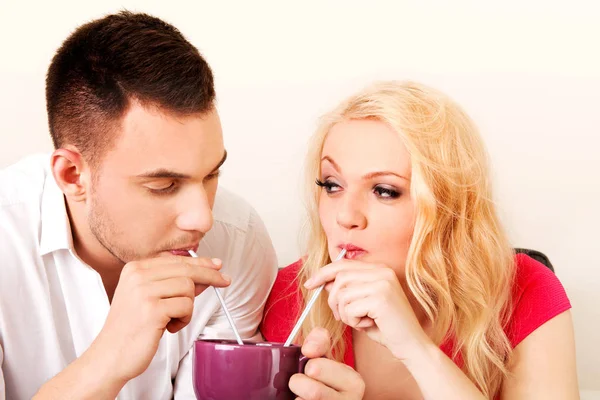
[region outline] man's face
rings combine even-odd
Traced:
[[[104,156],[95,173],[86,207],[88,220],[92,233],[107,250],[124,263],[138,259],[172,254],[187,255],[187,249],[196,249],[200,240],[212,226],[212,209],[218,182],[218,173],[225,156],[220,120],[216,110],[200,115],[182,117],[134,103],[124,117],[115,144]]]

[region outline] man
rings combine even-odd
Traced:
[[[123,12],[82,25],[61,46],[48,69],[46,91],[49,128],[56,149],[51,156],[29,157],[0,172],[0,399],[115,399],[150,399],[193,398],[190,349],[199,334],[211,337],[233,337],[228,321],[211,286],[220,288],[242,338],[257,337],[264,304],[276,274],[277,264],[271,241],[259,216],[246,202],[217,186],[219,171],[226,158],[219,117],[214,105],[215,95],[212,71],[199,53],[173,26],[148,15]],[[201,258],[186,258],[190,249],[197,250]]]

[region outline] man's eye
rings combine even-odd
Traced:
[[[176,190],[177,187],[176,182],[172,181],[168,186],[156,187],[150,187],[149,189],[152,193],[157,194],[166,194],[171,193]]]

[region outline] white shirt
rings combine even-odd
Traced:
[[[49,157],[45,156],[31,156],[0,172],[0,400],[30,399],[46,381],[53,377],[86,350],[103,327],[110,305],[100,275],[75,256],[63,195],[49,170]],[[201,242],[198,252],[200,256],[217,257],[223,259],[223,271],[232,277],[232,284],[221,291],[242,338],[257,337],[264,305],[277,273],[277,260],[272,244],[263,222],[251,206],[239,197],[221,188],[217,192],[214,210],[214,225]],[[126,384],[118,396],[119,400],[142,399],[193,399],[191,347],[200,334],[210,337],[234,337],[213,289],[208,289],[196,298],[193,317],[189,325],[174,335],[166,331],[161,339],[157,353],[144,373]]]

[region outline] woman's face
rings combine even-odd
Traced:
[[[328,248],[331,259],[335,259],[343,247],[347,249],[346,258],[384,264],[394,269],[399,277],[403,276],[408,249],[412,238],[415,214],[414,206],[410,194],[411,165],[409,153],[397,133],[384,123],[373,120],[351,120],[336,124],[330,131],[325,141],[321,157],[321,172],[317,184],[322,186],[319,202],[319,216],[328,240]]]

